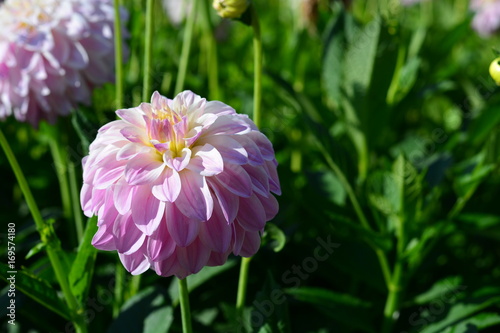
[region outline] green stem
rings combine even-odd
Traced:
[[[115,270],[115,281],[114,292],[115,300],[113,303],[113,318],[117,318],[120,312],[120,309],[123,303],[124,290],[125,278],[125,270],[122,263],[118,259]]]
[[[114,0],[114,36],[115,58],[115,73],[116,77],[115,92],[115,98],[116,108],[120,110],[123,106],[123,59],[122,36],[121,24],[120,9],[120,5],[119,0]]]
[[[183,333],[192,333],[191,315],[189,301],[189,294],[186,279],[178,279],[181,310]]]
[[[66,152],[62,146],[63,145],[62,141],[63,141],[59,134],[59,129],[55,127],[55,132],[50,130],[49,137],[49,144],[54,163],[56,173],[60,186],[61,197],[63,209],[63,214],[65,218],[69,221],[73,221],[73,213],[70,193],[71,193],[67,175],[68,171],[68,164]]]
[[[61,251],[60,243],[51,224],[45,223],[42,217],[23,173],[2,131],[0,129],[0,144],[5,153],[18,182],[34,220],[36,227],[40,234],[42,242],[46,245],[46,250],[53,269],[63,293],[71,314],[75,326],[78,333],[83,333],[87,332],[86,326],[82,316],[78,314],[79,305],[70,288],[67,278],[67,272],[64,270],[62,261],[58,255]]]
[[[389,292],[387,297],[386,304],[384,310],[384,320],[382,329],[381,333],[391,333],[396,319],[394,315],[397,310],[399,309],[400,299],[402,276],[402,264],[401,259],[398,258],[395,264],[392,282],[389,286]]]
[[[211,100],[219,100],[220,96],[219,94],[218,71],[217,46],[215,38],[213,32],[213,28],[212,23],[210,17],[211,8],[208,1],[201,1],[203,7],[202,10],[204,36],[203,40],[206,42],[207,50],[207,70],[208,74],[209,96]]]
[[[154,5],[154,0],[147,0],[146,11],[146,18],[145,41],[144,58],[143,81],[143,87],[142,100],[145,101],[149,100],[151,92],[151,88],[152,72],[151,70],[152,54],[153,24],[154,17],[153,13]]]
[[[357,216],[361,223],[364,228],[368,230],[373,231],[363,211],[350,184],[342,171],[327,152],[320,142],[319,146],[329,166],[338,178],[346,192],[349,198]],[[389,289],[391,282],[391,274],[387,258],[383,250],[376,246],[373,242],[369,241],[368,244],[373,248],[376,255],[379,261],[384,279]]]
[[[79,243],[83,238],[83,220],[81,212],[80,204],[79,199],[79,194],[77,180],[75,169],[75,166],[73,162],[68,162],[68,171],[71,195],[72,209],[74,213],[74,219],[76,228],[76,232]]]
[[[253,3],[251,6],[252,21],[252,25],[254,32],[253,36],[254,54],[254,97],[253,120],[257,127],[260,127],[261,119],[261,110],[262,88],[262,44],[260,26],[257,12],[255,8]]]
[[[183,38],[183,43],[180,60],[179,67],[175,88],[175,93],[176,95],[182,91],[184,87],[184,83],[186,75],[189,58],[190,50],[195,21],[196,21],[197,5],[200,0],[194,0],[186,25]]]
[[[237,317],[241,320],[243,316],[243,312],[245,304],[246,294],[248,281],[248,277],[250,262],[252,258],[250,257],[242,257],[239,277],[237,297],[236,305]]]

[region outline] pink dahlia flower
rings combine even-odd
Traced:
[[[243,256],[254,256],[260,245],[260,237],[266,222],[277,214],[278,202],[270,192],[281,194],[272,144],[246,115],[237,114],[233,108],[218,101],[208,101],[189,91],[185,91],[171,100],[155,92],[150,103],[143,103],[137,108],[117,110],[117,115],[121,118],[102,127],[89,149],[89,155],[83,159],[84,183],[81,192],[81,203],[86,216],[98,215],[98,230],[91,243],[100,250],[117,250],[124,267],[133,274],[140,274],[152,267],[158,275],[184,277],[197,272],[205,266],[223,265],[230,253]]]
[[[53,123],[58,115],[66,115],[80,103],[89,104],[91,99],[90,93],[92,88],[114,80],[113,6],[111,0],[8,0],[0,4],[0,120],[12,114],[20,121],[27,121],[36,127],[41,118]],[[126,12],[122,11],[123,19],[126,20]]]
[[[470,4],[470,8],[476,13],[473,19],[472,26],[474,30],[476,30],[479,35],[483,37],[488,37],[500,29],[500,0],[472,0]]]

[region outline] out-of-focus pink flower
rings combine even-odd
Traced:
[[[113,5],[111,0],[8,0],[0,4],[0,120],[12,114],[20,121],[27,121],[36,127],[41,118],[53,123],[58,115],[66,115],[80,103],[89,104],[91,100],[91,90],[95,87],[114,80]],[[127,12],[122,9],[122,18],[126,20]]]
[[[472,26],[477,32],[480,36],[484,37],[488,37],[500,29],[500,0],[471,0],[470,7],[472,10],[476,12],[472,22]]]
[[[270,192],[281,194],[272,144],[246,115],[237,114],[233,108],[218,101],[208,101],[189,91],[184,91],[171,100],[155,92],[150,103],[143,103],[137,108],[117,110],[117,115],[121,118],[102,127],[90,148],[89,156],[83,158],[84,182],[81,192],[81,204],[86,216],[98,215],[98,230],[91,243],[101,250],[117,250],[124,267],[133,274],[139,274],[151,267],[161,276],[177,275],[180,279],[197,272],[205,266],[223,265],[230,253],[243,256],[252,256],[258,250],[265,224],[277,214],[278,202]]]

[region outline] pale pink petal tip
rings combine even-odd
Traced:
[[[275,217],[278,211],[278,202],[272,193],[281,194],[273,147],[271,143],[245,115],[239,115],[230,107],[220,102],[209,102],[187,90],[171,100],[155,92],[150,103],[143,103],[138,107],[115,112],[121,119],[104,125],[91,145],[89,155],[84,158],[84,182],[81,193],[81,205],[86,215],[97,214],[99,228],[91,243],[100,250],[117,250],[124,267],[133,274],[140,274],[151,268],[159,275],[183,278],[199,271],[205,266],[223,265],[231,253],[247,257],[255,254],[260,247],[261,233],[267,222]]]

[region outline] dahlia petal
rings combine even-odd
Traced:
[[[223,253],[219,253],[212,251],[209,259],[207,262],[207,266],[220,266],[224,264],[226,262],[228,258],[229,252]]]
[[[249,165],[243,165],[244,170],[247,172],[251,179],[252,183],[252,187],[255,192],[263,196],[269,196],[269,184],[268,175],[265,169],[261,167],[256,167]]]
[[[245,232],[245,238],[243,242],[241,250],[239,254],[240,255],[244,257],[250,257],[254,255],[258,250],[260,246],[261,242],[261,238],[259,234],[259,232],[247,232],[249,231]]]
[[[172,238],[167,228],[167,223],[165,219],[163,219],[155,232],[151,233],[153,234],[147,238],[147,253],[149,258],[153,261],[159,261],[164,260],[171,256],[176,248],[176,242]]]
[[[116,163],[111,169],[101,168],[97,169],[93,181],[93,186],[98,189],[106,189],[117,181],[121,178],[123,174],[123,170],[125,170],[125,165],[122,163]]]
[[[122,129],[121,128],[120,132],[123,136],[124,137],[131,142],[139,143],[143,144],[147,144],[148,140],[144,133],[140,131],[137,127],[126,127]]]
[[[159,177],[162,173],[165,167],[162,161],[159,161],[155,155],[145,153],[137,156],[133,159],[129,161],[126,165],[124,172],[125,180],[131,185],[137,185],[150,184],[155,182]]]
[[[246,135],[237,135],[239,136],[234,136],[235,140],[239,141],[239,142],[244,148],[247,152],[248,156],[248,160],[249,164],[255,166],[259,166],[263,164],[264,163],[264,159],[259,148],[253,140]]]
[[[237,218],[238,223],[246,230],[251,231],[258,231],[263,229],[265,225],[266,221],[266,217],[264,209],[260,201],[254,193],[251,197],[247,198],[240,198],[239,210]]]
[[[221,253],[227,251],[229,247],[231,242],[232,230],[231,225],[226,221],[218,204],[214,205],[214,212],[209,220],[200,224],[199,236],[201,241],[208,247],[212,250]]]
[[[81,206],[84,212],[85,216],[90,217],[93,215],[91,207],[92,207],[91,202],[92,204],[92,187],[88,184],[83,184],[81,189],[80,196],[80,200]]]
[[[206,221],[211,217],[213,209],[213,199],[207,184],[205,177],[199,175],[187,169],[186,169],[179,173],[181,179],[182,189],[179,194],[178,198],[175,202],[176,205],[182,213],[188,217],[198,219],[202,221]]]
[[[273,160],[275,161],[267,161],[264,163],[264,167],[265,167],[270,177],[269,178],[269,182],[270,190],[274,193],[278,195],[281,195],[280,181],[279,180],[277,170],[275,163],[277,161]]]
[[[181,156],[179,157],[174,157],[172,151],[168,151],[163,155],[164,161],[165,164],[169,167],[173,169],[178,172],[182,171],[183,169],[187,167],[191,158],[192,153],[190,149],[188,148],[183,148],[181,152]]]
[[[265,160],[271,160],[275,158],[275,155],[273,147],[271,143],[267,137],[262,133],[258,131],[250,131],[252,132],[248,133],[248,137],[252,139],[259,149],[262,156]]]
[[[204,110],[204,114],[211,113],[209,114],[224,115],[232,115],[236,114],[236,111],[230,106],[226,104],[219,101],[210,101],[208,102],[207,102]]]
[[[99,225],[98,229],[91,242],[91,244],[99,250],[110,251],[116,250],[116,246],[114,242],[114,238],[112,233],[108,230],[108,225],[104,224],[100,226]]]
[[[239,142],[231,138],[231,136],[225,135],[219,135],[208,138],[207,137],[205,141],[215,147],[219,152],[226,163],[236,164],[241,165],[248,163],[248,156],[247,152]]]
[[[128,160],[133,158],[139,154],[147,152],[148,149],[149,151],[149,147],[145,147],[141,145],[134,143],[131,142],[124,145],[124,146],[120,148],[116,155],[116,158],[118,161],[123,160]]]
[[[187,247],[178,247],[176,253],[177,251],[177,257],[180,264],[182,266],[188,271],[192,274],[199,272],[206,264],[210,256],[211,251],[204,246],[200,240],[197,239]]]
[[[130,255],[126,255],[121,253],[118,253],[120,259],[125,268],[133,275],[138,275],[143,273],[150,268],[150,263],[147,257],[140,250]]]
[[[154,185],[152,188],[152,192],[154,196],[160,200],[170,202],[174,202],[177,198],[181,190],[181,182],[179,174],[175,170],[166,168],[163,175],[165,179],[163,183],[158,185]]]
[[[235,117],[227,116],[224,115],[217,118],[214,123],[209,126],[207,130],[204,131],[203,136],[221,135],[244,134],[250,132],[250,127],[246,123]]]
[[[236,217],[238,212],[239,204],[239,197],[228,190],[222,185],[214,178],[207,179],[209,186],[213,191],[216,197],[224,217],[228,223],[232,223]]]
[[[114,195],[114,205],[116,209],[119,213],[123,215],[130,211],[133,197],[135,192],[135,186],[130,186],[124,182],[120,182],[115,185],[113,193]]]
[[[209,144],[205,144],[203,147],[198,146],[193,149],[194,158],[192,158],[187,168],[203,176],[209,177],[223,172],[224,163],[221,155],[217,149],[213,146]]]
[[[137,252],[139,248],[141,248],[145,241],[146,235],[139,230],[134,223],[131,214],[121,215],[115,220],[113,227],[113,233],[114,239],[118,252],[126,255],[131,254]]]
[[[177,278],[182,279],[191,274],[179,264],[178,260],[176,255],[173,255],[166,259],[160,262],[154,262],[154,268],[157,274],[161,276],[168,276],[175,275]]]
[[[187,217],[177,208],[175,204],[167,204],[166,209],[166,219],[168,231],[170,235],[175,242],[178,246],[185,247],[191,244],[197,236],[199,231],[200,226],[200,222],[196,220]]]
[[[256,194],[260,201],[264,209],[264,211],[266,216],[266,220],[269,221],[273,219],[277,214],[279,209],[279,205],[277,199],[272,195],[265,197],[258,194]]]
[[[250,197],[252,193],[252,184],[250,176],[248,174],[241,166],[232,164],[226,164],[224,168],[224,172],[214,176],[224,187],[233,193],[239,196],[244,197]]]
[[[137,111],[141,109],[135,108],[131,108],[133,109],[121,109],[116,111],[116,113],[120,118],[133,125],[139,127],[144,128],[146,126],[142,113]]]
[[[236,255],[240,255],[241,250],[243,246],[243,243],[245,239],[245,229],[242,228],[239,223],[234,223],[230,226],[232,227],[233,249],[233,254]]]
[[[165,203],[159,200],[151,194],[150,186],[138,186],[134,195],[134,205],[132,205],[132,217],[137,228],[147,235],[151,235],[157,228],[160,223],[165,211]]]

